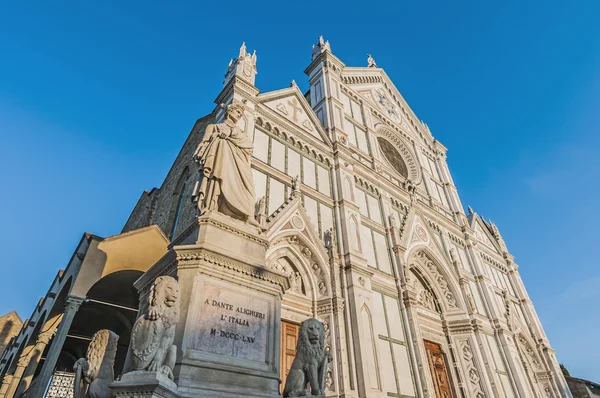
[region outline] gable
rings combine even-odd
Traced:
[[[416,116],[393,83],[382,68],[347,68],[344,69],[343,79],[345,84],[370,104],[374,111],[375,117],[383,118],[405,131],[411,132],[413,136],[429,145],[433,145],[434,139],[428,127]]]
[[[501,253],[498,249],[498,244],[491,235],[487,228],[482,225],[482,221],[478,217],[474,223],[474,231],[477,238],[480,242],[488,248],[496,252]]]
[[[297,127],[301,131],[317,139],[330,145],[330,141],[315,113],[297,87],[296,85],[289,88],[259,95],[258,99],[260,103],[271,110],[280,117]]]
[[[444,258],[449,264],[450,260],[443,248],[443,244],[441,240],[441,236],[430,228],[424,217],[419,214],[412,208],[407,217],[405,229],[409,232],[402,235],[401,241],[401,245],[407,248],[405,256],[406,261],[416,247],[422,246],[426,246],[439,258]]]

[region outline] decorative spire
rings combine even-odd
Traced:
[[[317,45],[313,45],[312,56],[313,61],[318,55],[326,51],[327,50],[331,52],[331,50],[329,42],[324,40],[322,35],[319,37]]]
[[[290,84],[290,87],[297,87],[297,85],[295,81],[296,80],[292,80]]]
[[[488,220],[492,233],[497,241],[501,247],[503,251],[508,252],[507,246],[506,245],[498,228],[492,220]]]
[[[376,68],[378,67],[376,63],[371,54],[367,54],[368,58],[368,67],[372,67]]]
[[[235,76],[238,76],[254,86],[255,78],[256,73],[257,75],[256,64],[257,59],[255,50],[252,55],[248,54],[245,42],[243,42],[240,48],[238,57],[229,61],[228,69],[225,77],[224,86]]]

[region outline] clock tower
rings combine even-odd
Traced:
[[[257,57],[256,56],[256,51],[251,54],[247,53],[245,43],[242,43],[238,57],[235,59],[230,60],[227,73],[225,74],[224,86],[235,76],[237,76],[254,87],[255,82],[255,77],[257,73],[256,64]]]

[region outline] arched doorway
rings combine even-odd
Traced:
[[[434,392],[436,397],[449,398],[455,398],[459,396],[459,379],[453,365],[454,354],[451,350],[451,338],[445,325],[445,319],[448,314],[460,313],[464,310],[458,289],[448,273],[429,251],[422,248],[413,252],[408,261],[404,276],[406,293],[405,303],[407,303],[408,311],[412,312],[411,325],[420,343],[417,352],[423,365],[422,374],[430,390]]]
[[[331,302],[332,294],[329,266],[326,258],[323,254],[324,250],[316,245],[305,235],[289,231],[277,235],[267,253],[267,267],[277,270],[289,276],[290,287],[285,293],[282,300],[281,315],[280,378],[282,383],[281,388],[284,386],[296,352],[296,346],[299,336],[299,326],[302,321],[315,316],[324,323],[326,334],[326,345],[331,346],[331,337],[332,307],[321,304]],[[333,363],[328,374],[329,383],[334,384]]]

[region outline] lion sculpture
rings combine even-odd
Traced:
[[[173,380],[173,370],[176,361],[177,347],[173,345],[176,325],[179,320],[179,286],[177,281],[169,276],[159,276],[153,283],[149,296],[147,310],[136,322],[132,331],[130,346],[128,371],[147,371],[163,373]]]
[[[299,335],[296,350],[296,356],[293,361],[286,382],[283,393],[283,397],[320,396],[325,396],[325,381],[327,370],[327,366],[331,359],[329,353],[325,348],[325,336],[323,323],[314,318],[310,318],[302,322],[300,326]]]
[[[77,361],[74,366],[76,377],[74,385],[74,398],[112,398],[112,392],[109,386],[114,380],[114,364],[119,336],[112,331],[104,329],[95,333],[92,338],[87,350],[86,358],[82,358]]]

